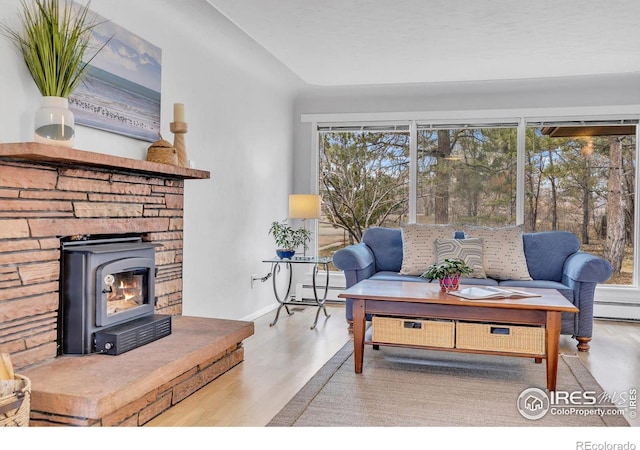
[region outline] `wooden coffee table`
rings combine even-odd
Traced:
[[[562,312],[577,313],[578,309],[555,289],[517,289],[541,295],[539,297],[503,299],[497,300],[467,300],[441,292],[438,284],[434,283],[370,280],[364,280],[342,292],[339,297],[353,299],[353,321],[355,372],[362,373],[364,349],[364,344],[403,346],[447,351],[515,356],[533,358],[538,362],[546,358],[547,389],[555,392],[556,384],[560,333]],[[390,317],[440,319],[458,321],[544,327],[544,351],[538,354],[498,351],[487,349],[479,349],[446,348],[365,341],[365,318],[367,314]]]

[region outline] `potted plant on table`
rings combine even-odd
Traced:
[[[460,259],[448,258],[439,263],[433,264],[420,276],[432,280],[438,278],[442,292],[446,292],[458,290],[461,276],[471,274],[474,270],[467,265],[465,261]]]
[[[88,65],[109,41],[109,39],[97,48],[91,48],[90,41],[93,29],[100,24],[89,18],[89,3],[74,10],[73,2],[65,1],[62,8],[59,0],[38,0],[32,1],[22,0],[21,29],[15,30],[5,24],[0,24],[0,32],[10,39],[21,54],[34,81],[42,96],[41,105],[35,116],[35,141],[39,142],[72,147],[74,135],[74,116],[68,108],[68,97],[87,74]],[[90,49],[93,53],[88,60],[83,60]]]
[[[311,238],[311,231],[304,229],[294,229],[285,222],[281,222],[273,221],[269,231],[269,235],[273,235],[277,248],[276,252],[277,256],[283,259],[291,259],[295,254],[295,249],[302,245],[306,251],[309,242]]]

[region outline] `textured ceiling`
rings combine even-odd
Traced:
[[[640,72],[640,0],[293,0],[206,0],[308,84],[329,86],[513,79]]]

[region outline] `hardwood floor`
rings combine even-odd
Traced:
[[[241,363],[171,409],[149,422],[146,426],[264,426],[344,344],[351,339],[344,316],[344,305],[327,305],[329,319],[321,315],[315,330],[310,329],[314,319],[316,309],[312,307],[293,307],[294,314],[288,317],[283,310],[276,325],[272,327],[268,326],[275,316],[275,311],[254,321],[255,330],[254,335],[244,341],[245,349],[245,360]]]
[[[597,381],[610,396],[616,393],[627,392],[633,387],[640,395],[640,322],[634,321],[595,320],[593,338],[589,352],[576,352]],[[560,352],[575,352],[574,340],[563,335],[561,342]],[[640,426],[640,417],[631,418],[627,416],[627,420],[634,426]],[[635,413],[640,413],[640,403]]]
[[[255,334],[245,341],[245,361],[174,407],[148,423],[149,427],[197,426],[202,427],[232,427],[236,426],[263,427],[329,358],[351,339],[344,318],[344,307],[340,305],[328,305],[330,318],[321,317],[315,330],[310,329],[315,313],[315,307],[296,308],[293,316],[282,315],[274,327],[268,326],[276,313],[269,313],[255,321]],[[640,323],[596,320],[590,353],[576,352],[576,341],[566,336],[561,336],[560,352],[578,354],[607,393],[627,391],[631,388],[640,389]],[[633,426],[640,426],[640,418],[631,421]]]

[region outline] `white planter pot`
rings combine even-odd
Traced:
[[[35,118],[35,141],[41,143],[71,147],[73,146],[75,131],[75,125],[73,113],[68,109],[68,101],[66,98],[51,96],[43,96],[41,100],[41,107],[36,111]]]

